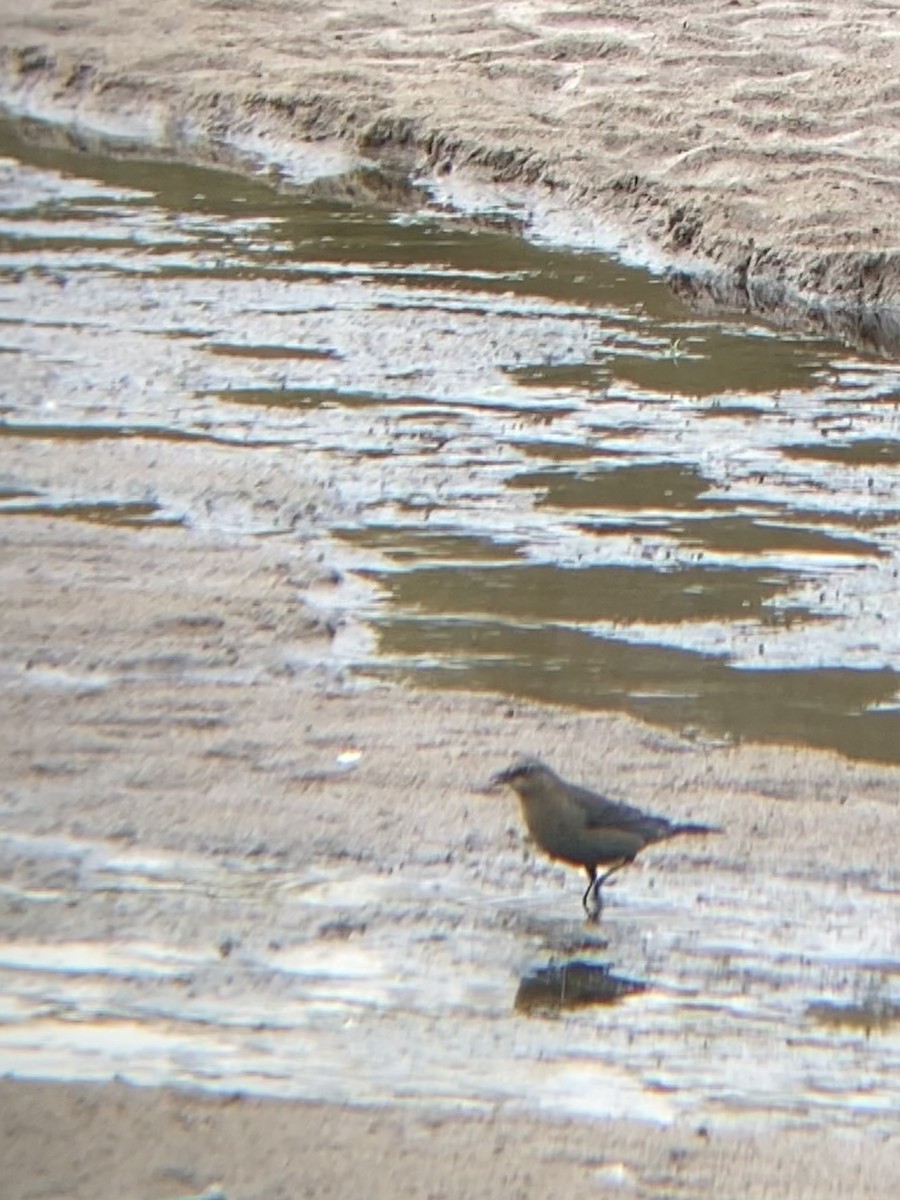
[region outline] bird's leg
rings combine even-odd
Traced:
[[[616,872],[629,862],[629,858],[623,858],[614,864],[598,878],[595,867],[586,867],[590,880],[588,887],[583,898],[583,905],[586,911],[595,921],[599,919],[603,906],[601,891],[602,885]],[[588,899],[593,893],[594,907],[592,911],[588,905]]]
[[[597,880],[596,867],[586,865],[585,869],[589,878],[589,883],[587,888],[582,897],[582,905],[588,917],[596,919],[599,914],[599,908],[593,910],[589,905],[588,900],[592,893],[595,892],[595,903],[597,898],[596,893]]]
[[[599,890],[609,877],[626,865],[631,860],[623,857],[612,865],[604,874],[597,879],[595,886],[595,891],[599,897]]]

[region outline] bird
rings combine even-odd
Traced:
[[[680,835],[705,835],[724,832],[720,827],[701,824],[675,822],[608,798],[585,787],[567,781],[539,759],[526,756],[492,777],[492,785],[510,785],[519,797],[525,822],[534,842],[550,857],[585,869],[590,882],[582,898],[582,905],[589,918],[598,920],[603,906],[601,888],[610,876],[635,859],[636,855],[648,845]],[[609,868],[598,876],[600,865]]]

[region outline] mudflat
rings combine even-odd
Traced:
[[[632,721],[483,697],[358,686],[328,659],[333,637],[320,596],[342,586],[321,564],[264,541],[211,545],[181,527],[133,531],[95,523],[4,517],[2,535],[4,695],[3,756],[4,975],[10,1016],[0,1035],[0,1135],[8,1196],[196,1195],[219,1183],[226,1196],[336,1195],[362,1185],[375,1195],[540,1195],[559,1187],[695,1196],[893,1196],[900,1167],[893,1104],[898,1015],[891,988],[897,948],[893,845],[897,772],[802,749],[708,744],[659,732]],[[600,928],[582,923],[581,876],[531,855],[512,799],[484,791],[490,773],[524,750],[538,751],[570,774],[658,812],[726,826],[723,836],[651,851],[611,889]],[[566,994],[587,962],[604,1001],[584,1008]]]
[[[895,1197],[900,1173],[897,1126],[896,770],[795,748],[733,746],[659,732],[633,721],[484,697],[361,684],[343,672],[341,642],[355,636],[352,587],[319,537],[323,510],[340,511],[345,483],[314,455],[304,492],[280,448],[260,449],[249,467],[222,448],[132,439],[110,456],[26,436],[4,439],[4,472],[41,485],[108,485],[152,471],[162,494],[198,496],[215,508],[240,493],[296,531],[294,540],[225,536],[215,529],[4,514],[0,534],[3,719],[0,724],[5,1016],[0,1042],[0,1142],[5,1196],[194,1196],[219,1186],[228,1198],[309,1195],[537,1195],[589,1186],[604,1195]],[[722,266],[736,278],[857,304],[897,302],[896,17],[887,5],[617,5],[358,5],[35,3],[2,5],[2,94],[18,109],[78,122],[202,161],[236,161],[255,147],[278,152],[316,138],[318,154],[400,158],[411,168],[532,189],[547,220],[603,219],[659,253]],[[601,929],[581,925],[581,878],[531,855],[512,800],[484,793],[487,777],[521,751],[539,752],[567,775],[667,815],[725,826],[715,843],[660,849],[617,882]],[[565,993],[566,971],[587,960],[619,983],[614,1002],[579,1010]]]

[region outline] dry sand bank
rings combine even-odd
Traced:
[[[672,3],[450,5],[393,2],[300,4],[277,0],[210,0],[189,6],[170,0],[145,7],[111,0],[35,0],[26,7],[3,0],[0,69],[3,97],[15,107],[141,138],[179,155],[233,161],[237,151],[296,161],[306,139],[334,166],[360,158],[390,160],[450,188],[460,172],[513,189],[526,183],[539,225],[576,238],[592,236],[598,220],[647,253],[696,269],[713,266],[719,273],[699,295],[797,318],[803,313],[871,345],[894,346],[900,295],[900,126],[896,80],[900,49],[896,9],[890,3],[770,4],[724,0],[688,8]],[[869,305],[861,332],[845,316],[815,312],[822,299],[855,311]]]

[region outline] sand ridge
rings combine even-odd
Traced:
[[[679,265],[717,268],[717,298],[769,310],[830,300],[841,306],[895,308],[900,300],[900,127],[895,77],[900,60],[900,30],[893,5],[866,0],[818,5],[725,0],[689,6],[658,2],[453,4],[391,2],[299,4],[276,0],[213,0],[188,6],[168,0],[147,7],[106,0],[88,5],[36,0],[26,8],[1,0],[0,76],[5,100],[30,111],[99,119],[207,160],[227,154],[226,145],[308,141],[338,143],[368,157],[400,154],[410,170],[445,178],[464,170],[499,184],[531,184],[542,207],[567,218],[588,213]]]

